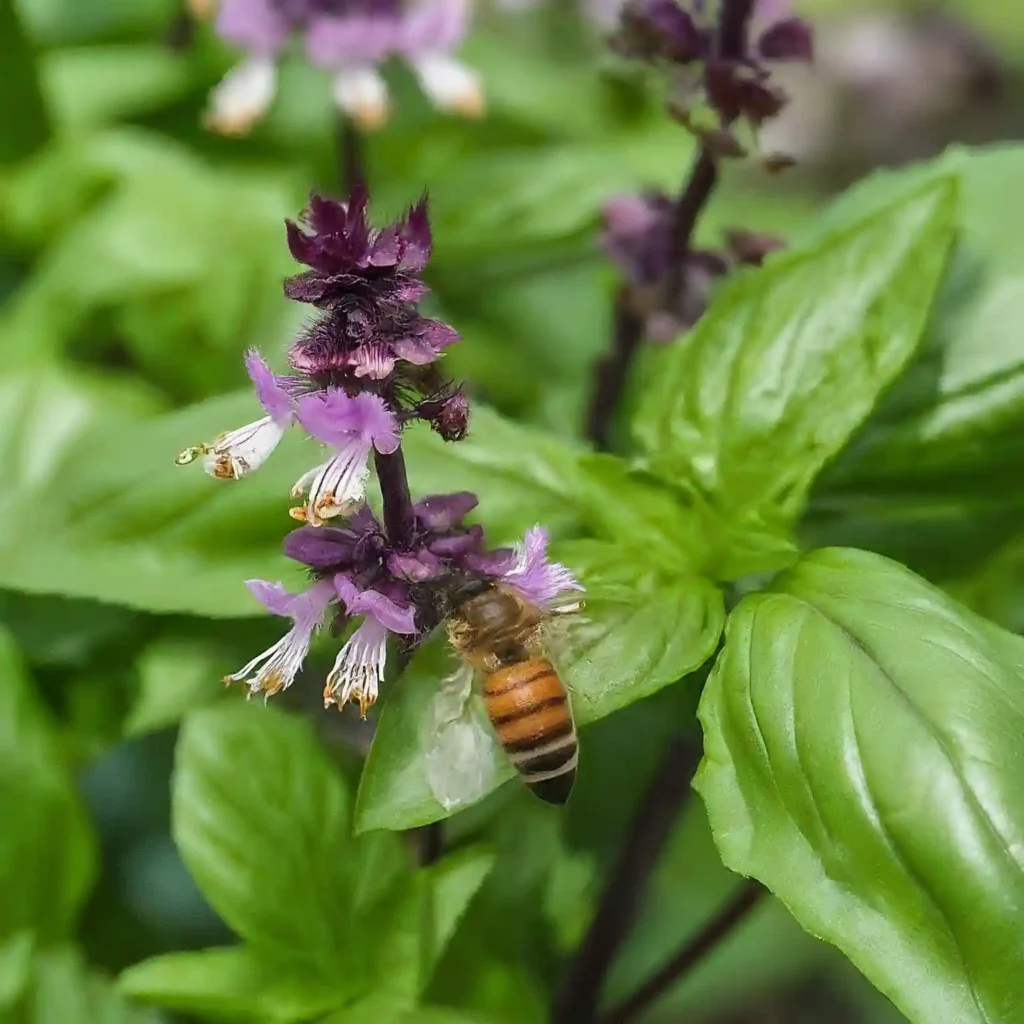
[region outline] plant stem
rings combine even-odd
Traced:
[[[597,366],[592,399],[588,412],[586,434],[599,450],[608,451],[610,447],[610,436],[614,412],[620,401],[625,380],[636,351],[641,341],[644,327],[642,318],[628,307],[628,300],[625,288],[621,288],[616,296],[613,314],[613,343],[609,351]]]
[[[587,417],[586,435],[600,451],[608,450],[612,420],[621,400],[631,366],[644,334],[644,320],[637,314],[625,314],[625,287],[616,296],[613,336],[610,350],[595,370],[593,394]],[[666,293],[670,296],[680,294],[684,288],[688,257],[699,216],[716,187],[719,177],[717,159],[708,147],[703,144],[676,201],[673,217],[671,265],[668,272]],[[717,53],[724,58],[738,58],[743,54],[748,23],[753,10],[754,0],[722,0],[716,38]]]
[[[630,823],[627,842],[606,882],[598,909],[569,969],[553,1013],[553,1024],[588,1024],[595,1020],[604,978],[637,917],[648,876],[656,863],[690,789],[690,781],[701,755],[700,743],[694,736],[672,740]]]
[[[749,879],[736,892],[731,900],[692,938],[642,985],[636,992],[601,1019],[601,1024],[630,1024],[640,1013],[697,965],[741,922],[754,910],[766,892],[762,884]]]
[[[368,180],[365,162],[365,149],[362,135],[354,121],[345,115],[340,115],[338,132],[339,164],[342,170],[341,183],[346,196],[350,195],[356,187],[366,185]]]
[[[414,538],[414,514],[402,449],[400,444],[393,453],[383,454],[375,450],[374,455],[375,468],[382,495],[385,532],[391,545],[402,548],[411,548]]]

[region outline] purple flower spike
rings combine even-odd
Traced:
[[[413,207],[406,218],[381,231],[372,230],[367,219],[368,191],[359,186],[344,204],[314,195],[303,218],[306,231],[297,222],[287,221],[288,245],[295,259],[311,268],[309,272],[290,278],[285,285],[285,293],[294,300],[329,306],[335,302],[358,295],[389,301],[412,301],[423,296],[423,286],[414,276],[426,265],[431,249],[431,237],[425,199]]]
[[[529,530],[516,549],[516,564],[501,577],[503,583],[515,590],[526,600],[541,607],[551,607],[569,590],[583,591],[583,587],[578,583],[570,570],[562,564],[549,561],[547,557],[548,535],[546,530],[538,525]]]
[[[268,650],[260,654],[237,672],[225,678],[225,682],[244,681],[249,685],[250,695],[260,692],[270,696],[290,686],[301,667],[315,631],[321,626],[328,607],[337,600],[335,589],[329,580],[317,581],[307,591],[292,595],[279,583],[274,584],[261,580],[249,580],[247,585],[256,598],[275,615],[291,618],[294,624],[291,630]]]

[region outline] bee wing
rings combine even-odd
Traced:
[[[447,810],[472,804],[492,788],[496,764],[500,763],[501,749],[491,728],[481,699],[474,691],[473,682],[474,672],[469,666],[464,665],[443,680],[432,698],[424,721],[426,758],[426,777],[433,796]]]
[[[541,646],[544,653],[559,670],[562,682],[571,693],[572,688],[560,668],[567,662],[574,649],[586,644],[594,626],[593,620],[584,615],[582,602],[576,601],[571,603],[560,605],[549,611],[550,617],[545,621],[541,636]]]

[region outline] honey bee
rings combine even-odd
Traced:
[[[553,664],[542,651],[541,638],[553,613],[543,610],[497,584],[484,584],[484,588],[459,603],[448,619],[448,636],[452,646],[468,666],[483,676],[482,695],[486,712],[498,740],[516,770],[533,793],[547,803],[565,804],[573,787],[578,759],[578,743],[568,692]]]

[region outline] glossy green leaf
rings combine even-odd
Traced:
[[[156,640],[141,653],[136,666],[140,686],[135,702],[124,723],[125,735],[136,735],[160,729],[177,722],[185,713],[224,694],[222,678],[238,666],[225,663],[225,652],[217,646],[190,639],[172,637]]]
[[[0,165],[13,163],[29,156],[46,142],[49,134],[48,113],[40,88],[36,56],[20,21],[17,6],[13,0],[5,0],[0,6],[0,64],[5,68],[0,83]]]
[[[432,957],[435,962],[443,954],[470,902],[495,864],[495,854],[489,850],[476,847],[459,850],[445,857],[429,869],[433,906],[433,922],[434,936]]]
[[[1002,196],[1024,172],[1024,146],[994,146],[981,149],[954,149],[932,163],[902,171],[875,174],[845,195],[827,214],[824,228],[836,227],[920,187],[923,182],[955,176],[960,193],[959,242],[954,261],[937,298],[920,353],[896,388],[857,434],[849,449],[820,481],[821,496],[870,492],[895,503],[902,494],[937,490],[948,500],[966,490],[974,494],[981,488],[996,496],[1021,495],[1015,484],[1022,461],[1018,440],[1024,419],[1024,366],[1016,326],[1024,312],[1024,239],[1006,216]]]
[[[24,438],[9,460],[26,467],[27,486],[3,491],[10,501],[0,506],[0,584],[12,589],[93,598],[161,612],[181,611],[212,616],[247,616],[261,612],[242,582],[255,576],[297,582],[302,576],[280,553],[281,538],[288,528],[288,492],[297,475],[296,447],[282,449],[252,478],[226,483],[208,478],[198,466],[176,467],[173,459],[182,448],[252,420],[260,409],[251,394],[238,394],[136,424],[108,422],[91,430],[64,428],[62,448],[42,446],[47,433],[37,434],[26,427],[14,437]],[[38,419],[44,430],[55,431],[62,397],[56,396],[39,409]],[[30,454],[35,443],[48,458]]]
[[[594,541],[567,542],[556,554],[577,572],[586,588],[586,610],[551,647],[551,653],[571,693],[576,723],[584,725],[661,689],[703,663],[715,648],[723,622],[722,596],[708,580],[653,562],[648,552]],[[437,820],[480,799],[515,774],[492,732],[478,695],[468,696],[450,676],[457,664],[442,642],[425,646],[388,695],[364,770],[357,799],[356,829],[407,828]]]
[[[173,463],[178,451],[257,418],[260,409],[251,393],[243,392],[135,423],[113,419],[92,429],[73,385],[42,389],[35,374],[12,378],[7,393],[0,387],[0,424],[10,421],[12,430],[0,444],[0,478],[4,484],[0,513],[0,585],[15,590],[92,598],[159,612],[184,612],[213,617],[239,617],[263,614],[243,584],[250,577],[281,579],[294,588],[302,586],[303,572],[281,554],[281,543],[291,524],[287,514],[291,485],[317,459],[317,449],[292,432],[258,473],[238,481],[214,481],[196,465],[181,467]],[[578,452],[570,446],[507,421],[482,408],[476,410],[472,437],[461,444],[447,444],[426,430],[407,431],[405,446],[413,495],[472,489],[481,499],[480,513],[494,543],[514,539],[538,521],[562,531],[574,528]]]
[[[763,880],[809,931],[835,944],[916,1023],[987,1024],[1024,1020],[1024,984],[1019,968],[1024,952],[1019,920],[1024,909],[1024,824],[1019,797],[1024,778],[1020,739],[1024,726],[1024,641],[980,619],[904,568],[876,555],[832,548],[808,556],[766,592],[746,597],[730,617],[726,644],[699,706],[706,753],[696,784],[707,805],[716,842],[727,866]]]
[[[473,405],[469,436],[460,443],[446,443],[425,427],[406,431],[402,442],[413,496],[467,490],[477,494],[481,502],[476,514],[487,527],[489,541],[495,544],[517,540],[526,529],[541,521],[555,534],[578,528],[577,497],[581,484],[578,466],[581,449],[540,432],[505,419],[482,405]]]
[[[721,863],[701,801],[694,799],[687,804],[650,879],[642,909],[608,978],[607,999],[611,1006],[626,998],[679,950],[683,937],[696,935],[734,896],[741,881]],[[798,984],[835,954],[803,931],[779,901],[768,897],[722,939],[702,962],[689,971],[658,1000],[658,1012],[663,1020],[683,1020],[711,1013],[729,1020],[729,1011],[742,1012],[766,992]]]
[[[81,1024],[161,1024],[161,1019],[152,1011],[129,1003],[119,994],[107,979],[83,966],[80,953],[72,947],[59,947],[35,957],[31,987],[24,1000],[23,1015],[18,1018],[19,1024],[52,1024],[58,1022]]]
[[[340,991],[359,986],[361,980],[334,968],[337,959],[348,950],[353,913],[348,860],[354,853],[350,839],[349,802],[342,779],[317,744],[313,731],[304,723],[268,707],[236,704],[196,711],[185,720],[178,744],[173,785],[173,834],[184,861],[206,898],[236,933],[261,954],[335,980]]]
[[[0,945],[0,1011],[9,1009],[19,998],[25,990],[30,980],[34,947],[34,935],[32,931],[27,930],[15,933]]]
[[[44,90],[51,104],[58,127],[62,130],[82,131],[112,121],[142,114],[178,99],[190,88],[192,76],[187,61],[167,48],[154,44],[146,46],[96,46],[52,51],[46,55],[42,68]],[[133,89],[125,89],[126,79],[133,83]]]
[[[65,765],[49,717],[24,668],[14,644],[5,632],[0,631],[0,820],[5,824],[0,832],[0,877],[9,881],[0,908],[0,941],[24,930],[33,930],[48,942],[70,933],[92,884],[95,868],[95,844],[90,823]]]
[[[351,1007],[333,1014],[323,1020],[322,1024],[500,1024],[496,1021],[449,1008],[421,1006],[414,1008],[409,1008],[389,997],[376,995],[370,997]]]
[[[799,514],[815,475],[843,446],[914,353],[946,265],[957,218],[956,181],[951,177],[930,182],[903,200],[812,247],[774,258],[761,270],[740,274],[724,286],[696,328],[664,353],[661,368],[640,405],[633,425],[650,469],[669,480],[696,487],[729,517],[753,526],[791,521]]]
[[[336,1008],[341,1000],[336,986],[316,977],[290,971],[277,960],[261,957],[245,947],[227,947],[196,952],[172,953],[142,961],[125,971],[118,980],[118,991],[130,998],[184,1012],[211,1016],[217,1019],[261,1020],[281,1024],[310,1019]]]

